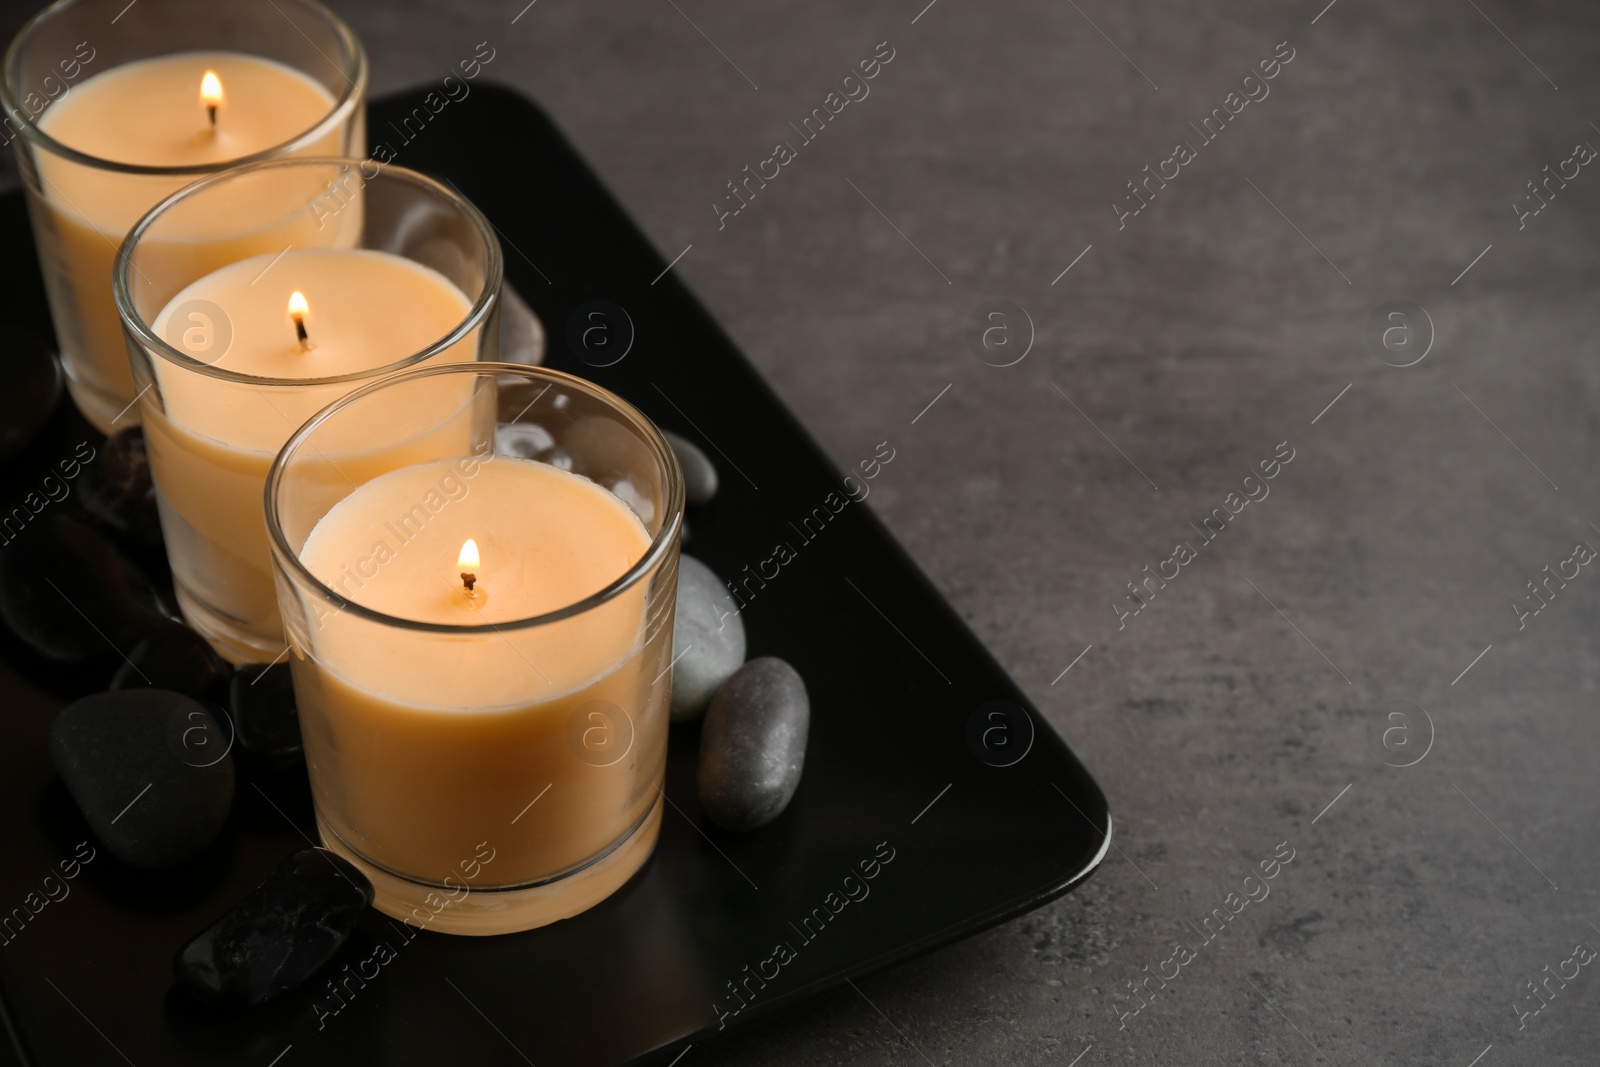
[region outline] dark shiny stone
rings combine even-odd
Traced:
[[[673,641],[674,664],[672,669],[671,718],[675,721],[694,719],[704,712],[718,688],[742,665],[746,654],[746,636],[736,603],[718,576],[698,559],[680,554]]]
[[[747,831],[769,824],[782,813],[797,789],[803,770],[809,723],[809,701],[804,682],[794,668],[780,658],[762,657],[745,664],[719,689],[708,710],[702,730],[698,770],[698,792],[703,809],[716,824],[728,830]]]
[[[51,727],[49,746],[53,763],[93,831],[108,850],[129,864],[150,869],[172,866],[194,857],[212,842],[225,824],[233,801],[235,775],[230,752],[231,730],[199,702],[179,693],[151,688],[94,694],[70,704],[59,713]]]
[[[161,534],[154,486],[148,465],[146,444],[142,429],[135,427],[116,432],[104,442],[94,460],[85,466],[79,487],[80,499],[86,511],[111,528],[131,535],[148,544],[161,544]]]
[[[102,534],[71,514],[43,514],[0,553],[0,617],[19,638],[47,657],[61,661],[83,660],[115,652],[126,653],[170,617],[153,583]]]
[[[691,505],[704,505],[713,499],[718,489],[719,483],[716,468],[703,450],[682,436],[668,431],[662,433],[677,457],[683,476],[687,503]]]
[[[0,461],[7,460],[22,452],[52,415],[63,391],[62,373],[51,347],[44,339],[30,331],[7,328],[4,344],[6,381],[0,392]]]
[[[110,689],[154,688],[174,691],[205,700],[221,699],[233,669],[219,657],[203,637],[176,620],[165,620],[147,637],[132,649],[111,680]]]
[[[230,687],[229,702],[242,754],[266,766],[277,768],[291,765],[301,759],[301,737],[290,667],[285,662],[274,665],[248,664],[239,666],[234,673]]]
[[[259,1005],[315,976],[345,942],[374,896],[373,887],[356,867],[325,849],[311,848],[292,853],[251,894],[181,948],[173,963],[180,984],[208,1004],[242,1007]]]

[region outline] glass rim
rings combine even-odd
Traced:
[[[275,456],[264,485],[264,512],[270,550],[280,566],[286,567],[292,588],[307,587],[314,594],[360,619],[405,630],[448,635],[484,634],[531,628],[573,618],[610,602],[654,572],[677,541],[684,517],[685,495],[682,474],[675,455],[656,424],[622,397],[576,375],[541,366],[486,361],[432,365],[403,371],[374,381],[327,405],[294,432]],[[532,617],[495,623],[463,624],[431,623],[395,616],[360,605],[332,589],[306,567],[297,552],[290,547],[278,515],[277,499],[287,471],[286,461],[314,432],[345,407],[386,388],[437,375],[458,373],[501,377],[511,375],[571,387],[612,407],[638,430],[666,475],[665,519],[645,553],[619,577],[595,593],[564,607]]]
[[[240,176],[277,168],[305,166],[357,166],[368,161],[350,157],[279,157],[231,166],[188,185],[162,200],[137,222],[119,246],[114,263],[112,283],[114,303],[123,327],[140,345],[178,367],[216,379],[243,384],[283,388],[330,385],[365,381],[397,372],[431,358],[460,342],[474,329],[481,327],[498,301],[503,283],[503,258],[496,231],[478,207],[460,193],[414,170],[380,163],[377,175],[394,177],[429,190],[457,207],[476,229],[486,251],[486,275],[482,292],[474,299],[464,318],[444,336],[414,353],[382,366],[324,377],[280,378],[248,374],[206,363],[178,350],[154,332],[135,306],[127,280],[136,244],[163,213],[187,199]]]
[[[190,164],[179,166],[163,166],[125,163],[92,155],[61,142],[40,129],[33,116],[12,97],[10,79],[35,31],[46,22],[83,0],[56,0],[25,22],[7,48],[0,66],[0,106],[6,115],[20,119],[18,130],[27,141],[64,159],[103,171],[133,175],[174,177],[203,176],[219,169],[275,158],[322,137],[346,119],[365,97],[369,74],[367,58],[361,43],[346,23],[318,0],[292,0],[326,21],[346,48],[352,61],[348,72],[334,63],[347,83],[337,96],[330,111],[306,130],[284,142],[229,161],[224,164]]]

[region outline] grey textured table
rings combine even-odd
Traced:
[[[525,89],[555,116],[647,229],[680,271],[843,467],[887,439],[898,452],[868,500],[1101,780],[1118,818],[1117,853],[1086,887],[1046,908],[690,1058],[720,1064],[1427,1063],[1431,1065],[1593,1064],[1600,979],[1573,956],[1579,941],[1600,946],[1600,853],[1595,849],[1599,578],[1576,544],[1600,545],[1595,489],[1600,175],[1573,146],[1599,145],[1595,7],[1495,0],[1228,2],[1181,10],[1145,2],[927,2],[712,5],[700,0],[632,4],[339,2],[370,50],[375,94],[441,77],[484,40],[496,50],[485,76]],[[1037,334],[1020,363],[988,366],[968,336],[975,314],[990,299],[1020,304]],[[792,129],[885,40],[895,58],[808,144]],[[726,183],[764,165],[779,140],[797,152],[735,217]],[[991,365],[1023,352],[1029,327],[1013,310],[989,336]],[[1228,899],[1274,850],[1293,853],[1260,900]],[[1534,616],[1526,582],[1578,570]],[[1268,483],[1244,479],[1284,441],[1295,457]],[[1126,583],[1177,570],[1138,611]],[[1263,60],[1293,51],[1270,81],[1242,81]],[[1214,507],[1230,521],[1211,541],[1199,532]],[[1142,210],[1124,183],[1153,174]],[[1537,215],[1527,183],[1551,177]]]

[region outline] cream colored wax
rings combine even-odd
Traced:
[[[432,633],[365,618],[350,611],[319,612],[292,661],[310,775],[323,827],[364,860],[416,881],[460,885],[465,864],[491,848],[496,857],[470,889],[528,885],[565,873],[595,859],[636,828],[656,804],[663,759],[671,622],[647,629],[645,581],[578,615],[528,628],[511,624],[574,604],[623,576],[649,550],[651,536],[617,496],[585,478],[535,461],[501,456],[482,460],[438,460],[389,472],[369,482],[334,506],[312,530],[299,556],[308,570],[346,599],[385,615],[423,623],[496,626],[477,633]],[[469,537],[478,549],[473,596],[465,591],[458,554]]]
[[[324,86],[299,71],[266,59],[230,52],[191,52],[132,62],[90,77],[52,104],[39,119],[40,131],[73,150],[112,163],[152,167],[217,166],[283,145],[312,129],[330,114],[336,102]],[[33,204],[44,276],[55,308],[57,331],[74,398],[89,420],[105,433],[137,423],[137,412],[125,408],[135,397],[125,345],[111,291],[112,261],[124,236],[147,210],[197,177],[136,174],[88,166],[43,151],[37,157],[44,202]],[[317,227],[304,205],[317,191],[304,174],[280,174],[254,189],[250,210],[261,214],[261,222],[285,228],[278,249],[302,232],[296,243],[327,244],[308,237]],[[331,156],[344,155],[346,129],[338,125],[296,149],[297,154]],[[207,70],[216,73],[223,93],[214,130],[199,91]],[[205,245],[182,241],[171,249],[175,255],[205,253]],[[243,220],[231,216],[221,221],[233,227]]]
[[[423,350],[454,331],[471,311],[468,297],[443,275],[403,257],[368,249],[307,249],[235,262],[194,282],[178,293],[150,325],[158,336],[181,338],[187,316],[203,300],[221,310],[232,330],[231,346],[212,366],[290,385],[226,381],[156,357],[156,387],[142,399],[149,460],[159,496],[164,537],[184,613],[230,660],[272,659],[283,645],[263,514],[264,480],[277,450],[301,424],[360,383],[293,384],[294,380],[330,377],[379,369]],[[359,428],[325,448],[326,479],[335,488],[357,484],[372,472],[468,446],[470,381],[442,381],[428,404],[391,415],[419,429],[408,441],[375,451]],[[429,361],[472,360],[477,354],[476,330]],[[308,348],[299,342],[288,304],[296,291],[305,297]],[[242,633],[237,643],[218,639],[213,613]],[[392,439],[392,423],[381,403],[367,410],[387,424],[381,438]]]

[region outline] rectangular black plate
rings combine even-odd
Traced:
[[[396,128],[422,96],[393,97],[372,106],[370,132],[398,149],[397,163],[449,179],[482,208],[504,236],[508,277],[547,325],[551,365],[581,373],[628,398],[661,425],[698,441],[719,464],[722,488],[714,503],[691,512],[687,549],[727,577],[753,572],[784,541],[796,554],[744,609],[751,655],[779,655],[799,668],[814,708],[804,781],[791,805],[775,824],[745,836],[722,833],[703,819],[694,790],[698,727],[674,726],[667,778],[668,806],[657,854],[637,878],[595,910],[545,929],[491,939],[404,934],[373,912],[331,970],[370,959],[385,940],[396,956],[321,1023],[309,989],[242,1017],[212,1018],[172,988],[172,954],[314,833],[304,774],[242,781],[231,826],[205,855],[177,872],[137,872],[102,854],[0,952],[12,1054],[36,1064],[271,1064],[335,1064],[548,1063],[605,1065],[661,1058],[801,1002],[852,978],[933,949],[1047,902],[1086,878],[1106,853],[1111,821],[1103,795],[1082,766],[866,507],[852,502],[809,537],[795,528],[843,484],[836,469],[674,274],[651,246],[547,117],[522,96],[484,85],[406,143]],[[87,832],[45,753],[48,724],[65,698],[100,684],[81,669],[20,664],[14,643],[0,666],[0,916],[18,906]],[[0,283],[10,320],[50,330],[23,208],[17,195],[0,200]],[[567,337],[574,311],[594,299],[625,308],[637,337],[620,363],[597,369],[573,359]],[[797,928],[816,908],[838,907],[845,878],[886,842],[894,858],[808,942]],[[43,444],[13,463],[0,482],[19,499],[56,456]],[[727,986],[770,964],[780,942],[794,954],[736,1015],[717,1016],[739,1005]],[[1021,761],[1000,768],[979,758],[974,745],[1023,747],[1030,725],[1037,732]],[[63,412],[54,431],[63,456],[86,430]],[[1025,722],[977,714],[991,700],[1026,708]]]

